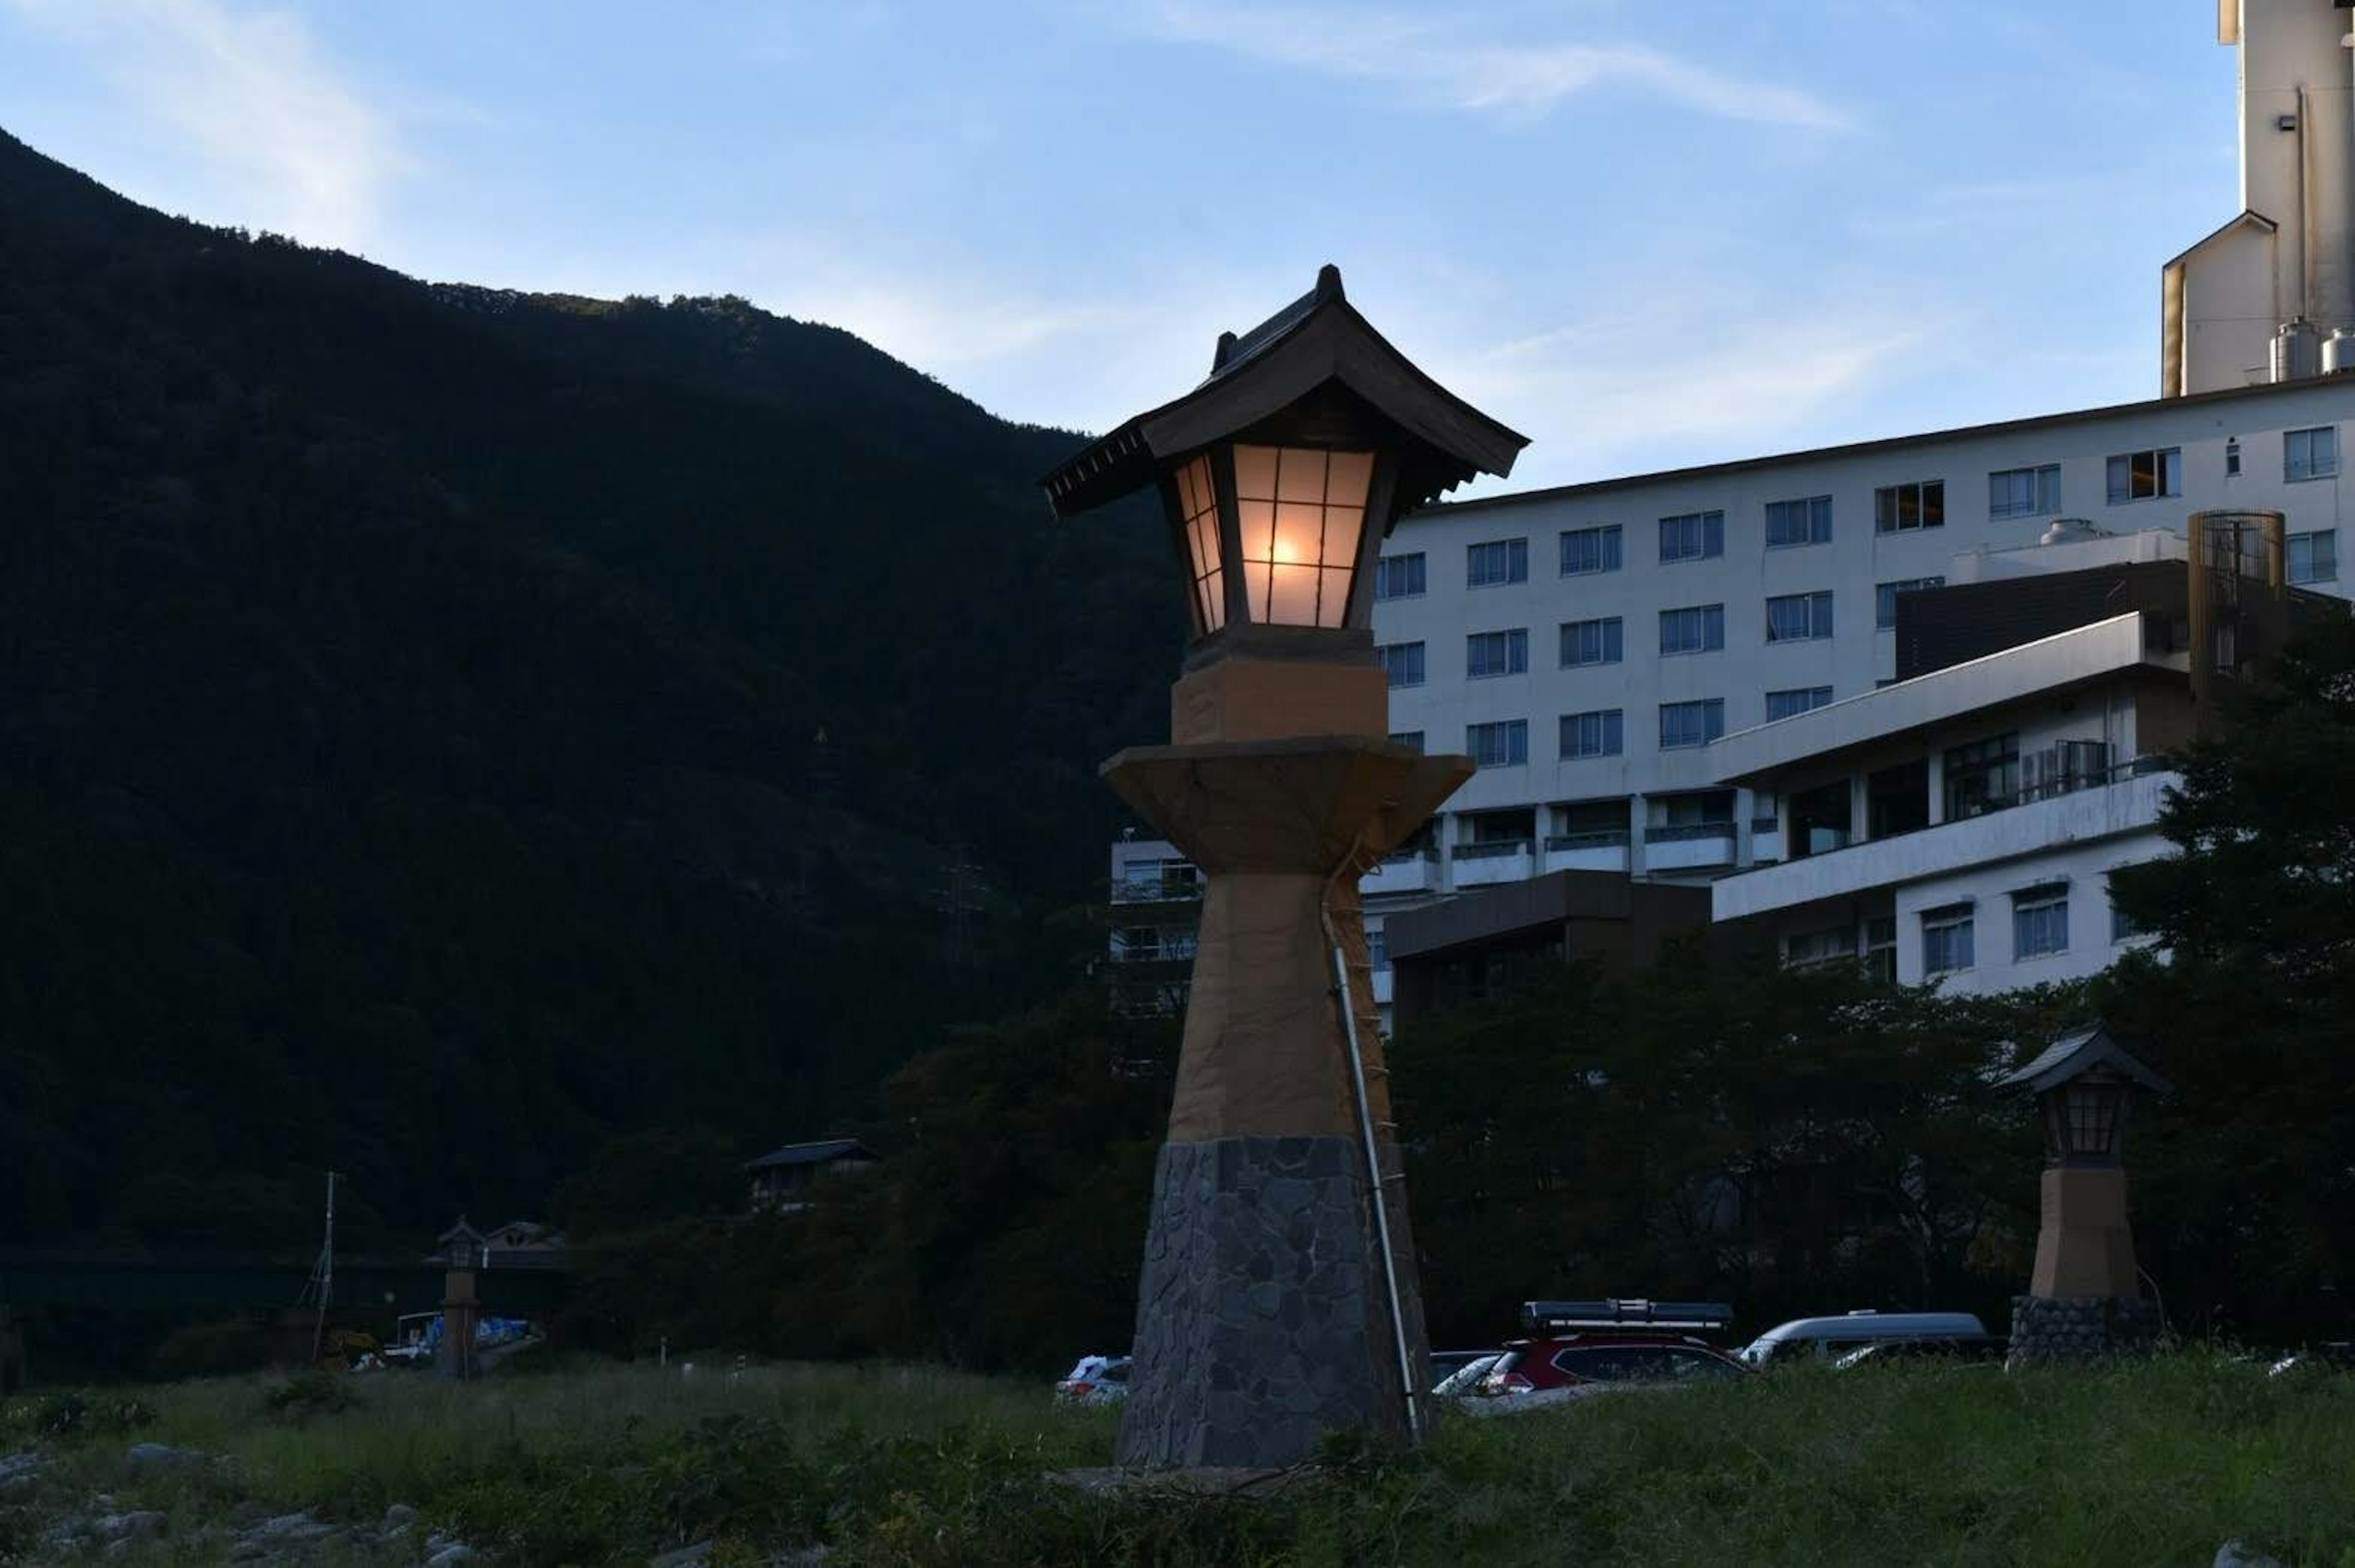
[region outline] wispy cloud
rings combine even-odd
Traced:
[[[1332,6],[1271,7],[1222,0],[1165,0],[1150,22],[1153,32],[1166,38],[1217,48],[1263,63],[1383,83],[1465,110],[1540,116],[1578,94],[1602,86],[1625,86],[1725,118],[1828,130],[1848,129],[1849,117],[1817,97],[1796,89],[1746,80],[1643,45],[1503,37],[1498,25],[1443,8],[1419,15]]]
[[[388,118],[367,101],[299,16],[288,11],[232,5],[226,0],[0,0],[1,7],[85,51],[136,109],[186,139],[231,187],[240,219],[314,241],[357,248],[369,239],[386,188],[411,166]]]

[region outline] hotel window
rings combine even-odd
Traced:
[[[1973,968],[1975,961],[1973,905],[1963,903],[1924,911],[1920,914],[1924,976],[1931,976]]]
[[[1478,678],[1527,673],[1528,635],[1525,628],[1469,635],[1466,638],[1466,678]]]
[[[1719,557],[1723,554],[1723,511],[1714,510],[1659,518],[1659,560],[1663,562]]]
[[[2285,432],[2285,480],[2291,482],[2333,477],[2339,473],[2339,464],[2335,426]]]
[[[1392,688],[1420,686],[1425,681],[1424,643],[1420,642],[1379,646],[1376,650],[1378,661],[1385,672],[1389,687]]]
[[[1822,686],[1801,688],[1768,691],[1765,695],[1765,718],[1770,722],[1789,718],[1829,704],[1833,699],[1833,687]]]
[[[1564,760],[1622,755],[1624,748],[1624,711],[1616,709],[1565,715],[1561,718],[1560,755]]]
[[[1719,698],[1663,704],[1659,706],[1659,747],[1663,750],[1702,746],[1720,739],[1724,733],[1723,703]]]
[[[2014,960],[2019,960],[2065,952],[2068,946],[2068,888],[2065,882],[2021,890],[2012,894]]]
[[[1953,822],[2015,805],[2019,788],[2019,768],[2017,733],[2010,733],[1946,751],[1944,761],[1945,819]]]
[[[1619,616],[1563,624],[1560,629],[1560,664],[1561,667],[1619,664],[1624,659],[1624,624]]]
[[[1391,732],[1387,736],[1391,743],[1406,747],[1419,753],[1425,752],[1425,740],[1423,731]]]
[[[1841,925],[1814,932],[1794,934],[1785,939],[1785,966],[1796,969],[1817,968],[1853,959],[1855,955],[1855,931],[1850,925]]]
[[[2168,448],[2115,455],[2107,459],[2107,499],[2111,504],[2181,496],[2181,463],[2179,448]]]
[[[2147,934],[2118,901],[2114,889],[2111,894],[2111,940],[2115,943],[2123,943]]]
[[[1724,645],[1723,605],[1713,604],[1659,611],[1659,652],[1662,656],[1683,655],[1721,650]]]
[[[1883,534],[1944,527],[1945,521],[1943,481],[1910,483],[1880,488],[1875,491],[1875,532]]]
[[[1896,918],[1892,915],[1871,917],[1867,921],[1865,961],[1866,972],[1874,979],[1893,984],[1896,978]]]
[[[1466,751],[1477,766],[1501,766],[1525,764],[1527,761],[1527,720],[1515,720],[1471,724],[1466,727]]]
[[[1426,557],[1421,552],[1378,558],[1374,586],[1374,600],[1378,602],[1421,596],[1426,592]]]
[[[2226,477],[2238,477],[2242,472],[2242,447],[2239,438],[2232,437],[2227,440],[2224,451]]]
[[[1943,575],[1881,582],[1876,588],[1876,629],[1891,629],[1896,625],[1898,594],[1905,592],[1945,586]]]
[[[1826,543],[1831,539],[1832,499],[1828,495],[1812,497],[1767,503],[1765,509],[1765,545],[1771,549]]]
[[[2336,529],[2289,535],[2286,540],[2286,570],[2288,581],[2296,584],[2335,581],[2337,577]]]
[[[1561,536],[1561,574],[1564,576],[1581,575],[1619,571],[1622,565],[1622,530],[1619,525],[1606,525],[1565,531]]]
[[[1828,590],[1806,593],[1770,597],[1766,601],[1765,637],[1769,643],[1822,639],[1833,636],[1833,595]]]
[[[2057,515],[2061,509],[2061,470],[2057,464],[1993,472],[1989,475],[1989,515],[1991,518],[2018,518]]]
[[[1518,539],[1475,544],[1467,547],[1466,585],[1474,587],[1525,582],[1528,576],[1527,539]]]

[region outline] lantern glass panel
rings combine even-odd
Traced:
[[[1204,635],[1221,629],[1225,616],[1222,560],[1215,490],[1210,464],[1206,457],[1197,456],[1178,469],[1177,486],[1193,590],[1194,608],[1199,626]]]
[[[2117,1114],[2124,1093],[2116,1085],[2078,1083],[2065,1088],[2069,1152],[2079,1155],[2105,1155],[2111,1152],[2115,1139]]]
[[[1372,453],[1239,444],[1233,449],[1242,568],[1252,619],[1271,624],[1333,627],[1344,624],[1373,465]]]

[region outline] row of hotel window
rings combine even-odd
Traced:
[[[2013,961],[2018,962],[2065,953],[2070,944],[2070,884],[2062,880],[2024,888],[2010,894]],[[1976,967],[1976,905],[1964,902],[1923,911],[1920,914],[1924,977],[1934,977]],[[1806,967],[1856,958],[1854,928],[1843,926],[1786,938],[1784,959],[1792,967]],[[1876,917],[1866,923],[1864,958],[1870,965],[1894,977],[1895,917]],[[2145,934],[2113,901],[2111,907],[2111,942],[2115,944]]]
[[[1625,711],[1619,708],[1561,715],[1559,721],[1559,756],[1562,761],[1623,755],[1625,745]],[[1658,704],[1658,748],[1664,751],[1701,746],[1720,740],[1725,732],[1724,700],[1715,698]],[[1466,724],[1465,751],[1478,766],[1494,767],[1527,764],[1529,758],[1529,723],[1525,719]],[[1832,701],[1832,688],[1828,686],[1766,692],[1766,712],[1770,721],[1804,712]],[[1423,731],[1391,732],[1391,741],[1423,750]]]
[[[2338,575],[2335,528],[2287,535],[2286,574],[2292,585],[2335,581]],[[1563,532],[1564,575],[1618,569],[1620,560],[1618,524]],[[1526,581],[1526,539],[1515,539],[1468,546],[1467,580],[1475,586]],[[1423,551],[1381,557],[1377,563],[1375,597],[1378,602],[1422,596],[1427,590],[1427,565]],[[1876,626],[1884,630],[1894,625],[1894,595],[1911,589],[1943,586],[1942,575],[1878,583]],[[1508,549],[1508,576],[1482,577],[1483,553]],[[1774,629],[1774,604],[1799,599],[1822,598],[1828,604],[1829,593],[1769,599],[1769,641],[1780,640]],[[1578,559],[1606,559],[1606,565],[1571,567],[1573,541],[1579,541]],[[1827,629],[1817,635],[1829,635],[1826,609]]]
[[[2107,499],[2112,505],[2181,495],[2180,448],[2166,448],[2109,457]],[[2061,509],[2060,466],[2049,465],[1997,472],[1989,475],[1989,517],[2004,519],[2057,516]],[[1875,490],[1875,532],[1898,533],[1945,526],[1945,482],[1923,480]],[[1832,537],[1833,497],[1818,496],[1768,503],[1764,509],[1764,544],[1771,549],[1828,543]],[[1657,518],[1658,560],[1663,563],[1722,557],[1724,550],[1724,514],[1721,508]],[[1571,576],[1618,571],[1624,563],[1623,527],[1609,523],[1564,531],[1560,536],[1560,575]],[[1486,541],[1467,546],[1466,586],[1477,587],[1525,582],[1529,575],[1529,540],[1525,538]],[[2339,471],[2335,426],[2284,432],[2286,478],[2294,481],[2335,477]],[[1425,559],[1420,552],[1382,558],[1378,564],[1374,595],[1378,601],[1415,596],[1426,592]],[[2238,473],[2237,443],[2228,443],[2228,473]]]

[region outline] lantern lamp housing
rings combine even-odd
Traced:
[[[1185,396],[1129,420],[1041,479],[1054,512],[1070,517],[1149,485],[1157,489],[1186,578],[1194,664],[1237,645],[1370,650],[1371,564],[1398,517],[1482,472],[1504,475],[1526,440],[1447,392],[1399,353],[1346,301],[1337,268],[1326,266],[1312,291],[1242,336],[1221,336],[1209,377]]]
[[[2115,1167],[2122,1163],[2123,1135],[2133,1089],[2138,1086],[2164,1094],[2172,1087],[2118,1044],[2104,1028],[2096,1027],[2062,1037],[2029,1063],[1999,1081],[1999,1086],[2026,1086],[2037,1094],[2049,1166],[2061,1167]]]

